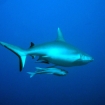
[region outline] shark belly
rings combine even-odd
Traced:
[[[80,55],[78,54],[72,54],[69,56],[62,54],[60,54],[56,56],[50,56],[52,57],[49,56],[47,60],[52,63],[59,66],[69,67],[74,66],[78,66],[79,64]]]

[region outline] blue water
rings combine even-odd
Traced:
[[[22,72],[19,72],[19,63],[18,57],[4,47],[0,46],[0,105],[105,105],[105,0],[0,0],[0,41],[2,41],[13,44],[25,49],[29,48],[31,40],[37,45],[48,41],[52,41],[56,39],[57,35],[57,28],[60,27],[66,41],[71,44],[94,57],[94,61],[84,66],[68,68],[63,68],[69,71],[68,75],[63,77],[59,77],[52,75],[35,75],[31,80],[26,72],[29,71],[35,71],[35,67],[46,67],[46,64],[41,64],[35,63],[35,60],[28,56],[27,58],[25,67]]]

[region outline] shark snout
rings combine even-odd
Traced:
[[[82,60],[87,63],[90,62],[91,62],[95,59],[89,55],[82,55]]]
[[[87,60],[91,62],[92,60],[93,62],[94,58],[90,56],[87,56]]]
[[[91,57],[91,61],[95,60],[93,59],[95,58]]]

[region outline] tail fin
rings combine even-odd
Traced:
[[[31,79],[36,73],[34,72],[27,72],[30,76]]]
[[[26,56],[26,51],[18,47],[7,43],[1,42],[0,43],[0,44],[8,49],[14,53],[19,57],[20,63],[20,71],[22,71],[22,69],[23,69],[25,64],[26,58],[27,54]]]

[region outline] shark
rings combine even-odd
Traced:
[[[25,65],[26,59],[26,58],[29,54],[32,58],[35,58],[37,56],[39,57],[38,61],[42,60],[43,63],[47,63],[47,64],[51,63],[55,65],[56,66],[68,67],[79,66],[87,64],[92,61],[94,60],[93,57],[86,53],[80,50],[74,46],[66,42],[61,31],[59,27],[58,26],[57,33],[57,38],[54,40],[50,42],[46,42],[38,45],[35,45],[32,41],[30,47],[27,49],[23,49],[17,46],[7,43],[0,41],[0,45],[1,45],[8,49],[18,56],[19,58],[19,65],[20,71],[22,71]]]
[[[36,71],[34,72],[27,72],[30,76],[31,79],[35,74],[52,74],[58,76],[65,76],[68,72],[68,71],[58,68],[52,67],[44,68],[36,67]]]

